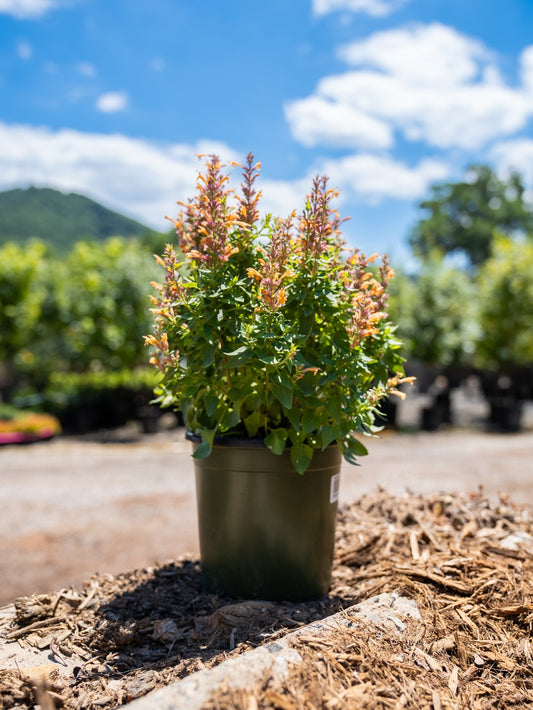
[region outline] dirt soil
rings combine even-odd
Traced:
[[[193,557],[120,575],[96,575],[82,588],[16,600],[14,617],[0,622],[0,638],[7,639],[7,651],[19,646],[44,651],[55,661],[30,672],[15,668],[0,675],[0,708],[61,707],[70,710],[113,708],[203,668],[208,668],[306,624],[379,594],[402,595],[416,604],[421,616],[392,624],[392,630],[368,615],[322,638],[305,635],[293,643],[305,661],[295,666],[287,679],[277,683],[269,672],[253,689],[231,690],[219,687],[204,710],[268,708],[286,710],[329,708],[383,710],[401,708],[445,710],[533,707],[533,645],[533,516],[529,510],[505,498],[492,502],[480,494],[390,494],[381,490],[340,508],[332,585],[329,596],[316,602],[294,603],[231,600],[201,592],[198,559]]]
[[[52,441],[25,446],[0,447],[0,604],[6,604],[19,596],[45,592],[80,584],[95,572],[112,573],[148,567],[198,550],[193,470],[188,443],[181,429],[142,437],[137,430],[129,429],[82,438],[61,437]],[[517,434],[488,434],[480,431],[450,430],[440,432],[409,434],[385,432],[380,439],[365,440],[371,455],[361,459],[361,467],[343,465],[340,503],[348,503],[383,486],[394,495],[410,490],[416,493],[471,492],[482,486],[489,499],[496,500],[500,491],[533,508],[533,431]]]

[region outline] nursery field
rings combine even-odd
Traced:
[[[193,472],[189,448],[181,428],[141,437],[136,431],[127,429],[89,438],[60,437],[49,442],[20,447],[12,446],[0,448],[0,499],[3,503],[0,518],[0,604],[8,603],[18,596],[42,593],[81,583],[95,573],[117,573],[164,562],[185,553],[198,553]],[[499,501],[499,495],[533,509],[533,431],[516,434],[490,434],[475,430],[451,429],[439,432],[407,434],[386,431],[380,439],[366,441],[371,454],[357,467],[343,465],[340,504],[350,503],[382,487],[395,496],[408,490],[418,494],[477,492],[481,485],[489,500]]]

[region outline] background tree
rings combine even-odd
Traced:
[[[477,268],[490,256],[495,233],[503,234],[511,237],[518,233],[527,234],[533,233],[533,214],[524,197],[524,187],[520,176],[516,173],[511,174],[508,179],[501,179],[487,166],[478,165],[468,168],[464,181],[435,184],[432,188],[431,197],[420,203],[419,207],[428,213],[413,229],[409,241],[416,254],[423,257],[436,250],[444,254],[460,253],[466,257],[471,267]]]
[[[148,354],[144,344],[144,336],[151,326],[149,294],[151,281],[160,278],[161,270],[147,250],[136,241],[115,237],[101,242],[77,242],[72,251],[63,257],[46,254],[42,244],[36,244],[30,249],[9,244],[0,249],[0,327],[0,357],[32,387],[40,391],[46,387],[52,373],[114,372],[133,369],[147,364]]]
[[[18,384],[17,360],[23,361],[31,357],[27,349],[31,344],[35,328],[41,316],[45,293],[42,287],[42,278],[47,251],[44,243],[33,241],[24,247],[11,243],[0,246],[0,403],[8,391]]]
[[[115,371],[125,368],[133,368],[145,362],[147,358],[144,336],[151,323],[150,305],[148,297],[150,282],[160,277],[161,269],[148,254],[136,241],[115,237],[102,242],[78,242],[61,265],[64,275],[55,281],[55,297],[58,311],[55,321],[60,324],[61,336],[56,342],[60,349],[54,369],[63,369],[73,372],[85,372],[93,370]]]
[[[472,361],[477,330],[476,320],[477,314],[475,283],[466,272],[447,263],[440,254],[434,252],[422,261],[417,275],[410,276],[397,272],[391,283],[389,311],[390,315],[398,324],[398,335],[403,344],[403,354],[408,360],[418,362],[431,367],[448,367],[469,365]]]
[[[480,367],[490,371],[512,371],[515,367],[533,367],[533,243],[524,243],[516,242],[504,237],[497,237],[493,255],[481,268],[478,279],[480,311],[480,326],[481,330],[477,345],[477,360]]]

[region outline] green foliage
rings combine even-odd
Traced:
[[[463,182],[437,184],[432,189],[432,196],[418,205],[429,214],[416,225],[410,237],[410,243],[416,253],[425,258],[436,249],[443,254],[459,253],[466,257],[471,266],[478,267],[490,256],[494,235],[497,231],[511,236],[516,232],[533,233],[533,217],[530,206],[524,201],[524,188],[519,174],[513,174],[506,180],[501,180],[488,166],[472,166],[467,172],[466,178]]]
[[[157,233],[136,221],[118,214],[83,196],[75,194],[65,194],[53,189],[31,187],[27,189],[16,189],[0,193],[0,244],[9,241],[15,241],[19,244],[33,238],[37,238],[44,241],[59,254],[68,251],[78,239],[88,239],[103,240],[109,237],[119,235],[126,237],[142,237],[148,241],[157,239]]]
[[[53,372],[110,372],[135,368],[147,362],[142,337],[151,324],[146,283],[160,275],[161,271],[147,252],[137,242],[114,237],[104,242],[79,242],[65,258],[49,256],[41,242],[24,247],[8,244],[0,249],[0,360],[36,390],[44,390]]]
[[[45,295],[42,286],[43,264],[46,254],[46,248],[41,242],[33,241],[24,247],[11,243],[6,244],[0,248],[0,361],[11,361],[19,351],[31,343],[33,331],[41,316],[43,302]]]
[[[438,252],[434,252],[421,262],[419,271],[412,277],[398,272],[391,284],[389,311],[391,318],[398,323],[398,335],[404,344],[406,359],[419,361],[429,365],[449,366],[471,364],[478,330],[476,282],[468,273],[450,264]]]
[[[493,256],[482,266],[479,276],[480,322],[481,332],[477,346],[477,360],[479,365],[490,370],[497,370],[511,366],[533,366],[533,243],[517,243],[505,237],[499,237],[496,242]]]
[[[161,379],[159,374],[151,368],[145,367],[134,369],[124,369],[113,372],[53,373],[51,377],[45,395],[59,403],[67,402],[72,403],[83,402],[88,392],[111,391],[121,389],[127,389],[138,392],[152,391]]]
[[[326,178],[317,178],[296,226],[292,220],[259,219],[254,184],[258,170],[248,155],[241,195],[234,210],[217,157],[210,157],[205,175],[199,176],[197,197],[186,205],[176,222],[179,245],[187,260],[180,264],[172,246],[168,246],[162,261],[167,271],[156,302],[154,334],[145,338],[155,351],[151,361],[162,370],[164,379],[159,389],[160,401],[186,410],[188,427],[203,438],[196,457],[209,455],[215,435],[261,437],[275,454],[289,447],[293,464],[300,473],[308,467],[314,451],[336,441],[349,461],[366,452],[352,432],[371,433],[380,401],[389,394],[403,377],[399,343],[384,311],[389,270],[386,260],[376,274],[370,268],[371,261],[356,251],[346,257],[338,228],[341,221],[329,205],[335,193],[326,188]]]
[[[159,269],[135,243],[119,238],[112,238],[101,244],[93,242],[78,242],[62,264],[66,272],[65,277],[55,281],[59,320],[65,326],[61,344],[62,356],[69,364],[69,369],[80,372],[91,370],[115,370],[139,364],[143,357],[142,343],[148,320],[146,283],[159,276]]]

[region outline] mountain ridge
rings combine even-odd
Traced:
[[[159,234],[157,231],[131,218],[114,211],[83,195],[75,192],[67,193],[52,188],[31,186],[26,188],[16,188],[0,192],[0,245],[10,240],[20,244],[33,238],[42,240],[53,248],[62,251],[67,250],[77,241],[84,239],[103,240],[111,236],[133,237],[138,238]]]

